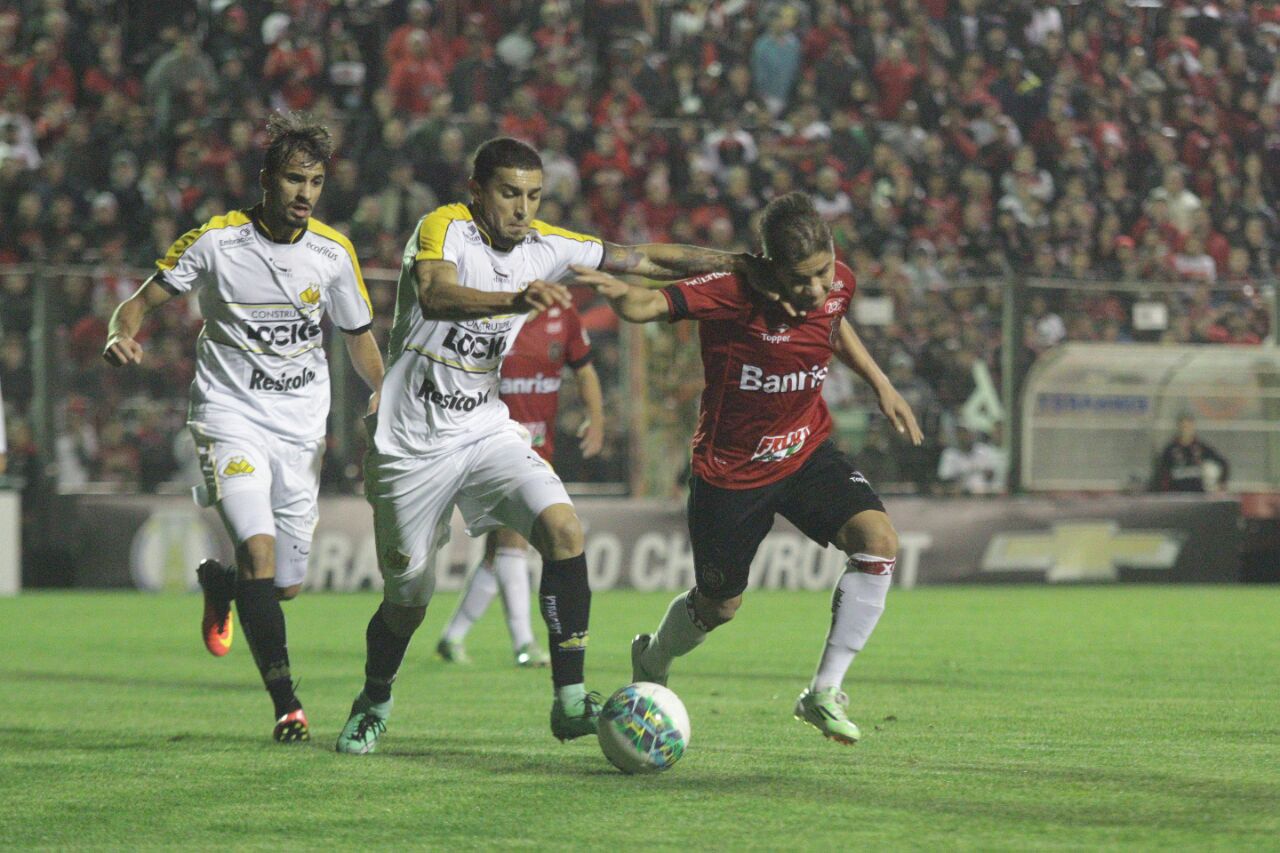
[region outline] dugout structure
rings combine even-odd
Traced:
[[[1196,418],[1199,436],[1226,456],[1231,466],[1230,492],[1280,492],[1280,348],[1071,343],[1049,350],[1035,363],[1027,379],[1022,400],[1021,457],[1024,489],[1035,491],[1062,490],[1145,490],[1151,476],[1154,458],[1175,433],[1177,417],[1186,412]]]

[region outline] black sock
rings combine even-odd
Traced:
[[[400,637],[390,630],[379,607],[369,622],[366,632],[367,656],[365,669],[366,679],[364,693],[372,702],[381,703],[390,700],[392,686],[410,641],[409,637]]]
[[[572,558],[545,562],[543,566],[539,595],[541,611],[548,629],[553,685],[559,687],[583,682],[585,647],[587,642],[591,595],[588,579],[585,555],[580,554]]]
[[[273,578],[251,580],[237,578],[235,596],[242,632],[249,644],[265,686],[273,701],[277,718],[301,708],[301,704],[294,693],[287,649],[285,621],[283,611],[277,598]]]

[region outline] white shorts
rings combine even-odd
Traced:
[[[211,425],[193,422],[188,425],[195,442],[204,483],[193,491],[200,506],[218,506],[232,538],[237,545],[254,535],[267,535],[280,539],[283,534],[308,549],[318,520],[318,497],[320,474],[325,444],[323,439],[299,442],[288,441],[249,423]],[[305,571],[305,561],[294,559],[277,560],[276,586],[290,586],[302,582]],[[236,503],[255,510],[246,512]]]
[[[467,533],[474,537],[500,527],[509,527],[529,540],[535,519],[552,504],[572,504],[556,472],[530,448],[528,433],[513,421],[498,431],[467,446],[421,457],[394,457],[370,452],[366,460],[366,496],[373,507],[379,567],[385,582],[384,597],[393,604],[409,607],[424,607],[431,598],[435,581],[435,555],[449,539],[449,523],[455,505],[467,523]]]

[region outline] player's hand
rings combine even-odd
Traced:
[[[895,389],[890,388],[880,395],[879,402],[880,408],[899,434],[909,439],[914,446],[920,446],[923,441],[923,434],[909,405],[905,400]]]
[[[767,300],[776,303],[789,317],[799,319],[805,316],[807,312],[799,310],[783,297],[777,289],[768,260],[762,256],[742,252],[737,258],[739,274],[755,292]]]
[[[110,365],[118,367],[130,364],[140,364],[143,356],[143,348],[137,341],[130,337],[122,336],[114,336],[108,340],[102,356]]]
[[[517,294],[515,305],[516,311],[539,313],[553,307],[567,308],[571,307],[572,302],[568,289],[563,285],[539,279],[530,282],[524,290]]]
[[[583,458],[588,459],[596,456],[602,451],[604,440],[604,430],[603,425],[590,420],[585,420],[578,430],[579,446]]]
[[[615,299],[625,296],[631,285],[624,281],[602,270],[580,265],[570,265],[575,276],[571,283],[575,285],[589,286],[601,295],[608,299]]]

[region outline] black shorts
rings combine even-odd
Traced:
[[[885,511],[882,501],[851,461],[828,440],[818,447],[799,470],[775,483],[743,490],[729,490],[712,485],[696,475],[691,479],[688,506],[688,519],[697,587],[702,594],[715,599],[727,599],[741,594],[747,587],[750,564],[773,523],[775,513],[783,516],[814,541],[826,547],[850,518],[863,510]]]

